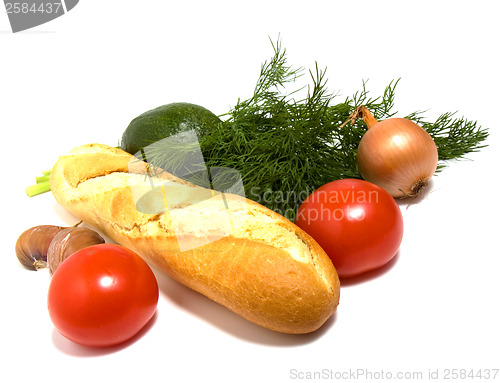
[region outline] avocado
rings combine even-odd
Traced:
[[[199,138],[208,135],[213,127],[222,121],[217,116],[207,109],[199,105],[183,102],[177,102],[164,105],[148,111],[138,116],[131,121],[122,136],[120,147],[130,154],[135,154],[145,147],[150,145],[165,138],[185,131],[194,130]]]

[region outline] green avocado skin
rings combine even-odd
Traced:
[[[131,121],[123,134],[120,145],[121,149],[131,154],[135,154],[145,147],[165,138],[179,133],[193,129],[197,134],[199,138],[209,134],[213,126],[221,122],[217,116],[207,109],[199,105],[183,102],[177,102],[164,105],[148,111],[138,116]]]

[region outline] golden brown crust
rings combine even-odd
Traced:
[[[98,144],[91,144],[76,148],[58,160],[51,172],[50,184],[53,195],[62,206],[115,241],[135,251],[149,262],[178,281],[221,304],[250,321],[272,330],[288,333],[307,333],[318,329],[335,311],[339,301],[339,280],[335,269],[325,252],[309,235],[280,215],[252,201],[237,196],[225,195],[230,206],[231,233],[222,231],[222,220],[228,213],[215,208],[214,202],[192,203],[193,197],[201,189],[166,173],[160,177],[173,181],[170,186],[175,197],[171,202],[171,208],[156,214],[145,214],[137,211],[131,185],[141,182],[140,167],[129,172],[129,162],[132,156],[121,150]],[[200,245],[181,252],[180,241],[200,241]]]

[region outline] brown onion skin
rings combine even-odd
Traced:
[[[437,168],[438,160],[438,152],[434,140],[422,127],[410,120],[403,118],[392,118],[378,122],[374,119],[368,121],[369,128],[362,138],[358,147],[357,158],[358,168],[363,179],[378,185],[383,188],[396,198],[402,198],[418,195],[427,184]]]

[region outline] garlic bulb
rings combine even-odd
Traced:
[[[35,271],[47,267],[47,252],[51,242],[55,235],[65,228],[64,227],[49,225],[40,225],[31,228],[23,232],[19,237],[16,243],[15,248],[16,256],[23,267],[29,270],[33,270]]]
[[[63,227],[51,225],[40,225],[29,229],[21,234],[16,243],[15,249],[16,255],[22,266],[30,270],[38,270],[48,267],[51,275],[61,263],[75,252],[85,247],[106,242],[98,233],[88,228],[82,227],[77,227],[81,222],[75,226],[71,227]]]
[[[104,243],[105,241],[98,233],[88,228],[82,227],[71,227],[63,230],[56,234],[49,247],[47,253],[47,260],[49,271],[51,275],[55,272],[58,267],[64,260],[77,251],[93,245]]]

